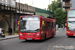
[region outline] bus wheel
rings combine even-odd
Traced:
[[[44,40],[46,40],[46,33],[44,36]]]
[[[45,33],[42,37],[41,35],[41,40],[46,40],[46,35]]]
[[[52,33],[51,37],[53,38],[54,37],[54,33]]]

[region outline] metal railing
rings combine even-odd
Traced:
[[[63,2],[62,6],[65,7],[71,7],[71,4],[70,3],[66,3],[64,4]]]

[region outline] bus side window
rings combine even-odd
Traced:
[[[55,26],[55,22],[53,22],[53,28],[55,28],[56,24]]]
[[[54,22],[52,22],[52,28],[54,28]]]
[[[47,28],[48,29],[50,29],[50,22],[46,22]]]
[[[42,26],[41,29],[44,30],[45,28],[45,26]]]
[[[52,26],[51,26],[53,29],[53,23],[52,21]]]

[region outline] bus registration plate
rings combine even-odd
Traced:
[[[32,40],[32,38],[27,38],[27,40]]]

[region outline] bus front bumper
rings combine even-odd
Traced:
[[[31,36],[27,37],[29,36],[19,36],[19,40],[41,40],[41,38],[39,37],[35,37]]]
[[[65,35],[70,36],[75,36],[75,32],[67,32],[67,34]]]

